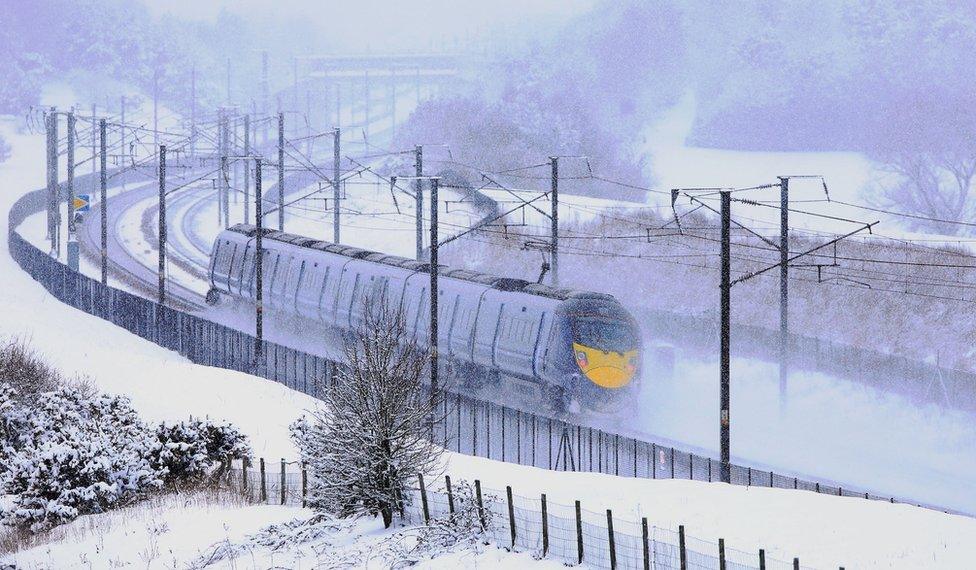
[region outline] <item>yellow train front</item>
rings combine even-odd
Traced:
[[[607,413],[623,410],[634,401],[634,393],[638,388],[641,366],[641,335],[635,320],[616,299],[608,295],[590,293],[566,300],[556,311],[555,342],[551,353],[553,374],[545,380],[550,384],[561,387],[562,403],[556,402],[558,407],[574,412],[586,409]]]

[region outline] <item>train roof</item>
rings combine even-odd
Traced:
[[[560,288],[519,279],[499,276],[463,269],[441,266],[441,276],[482,284],[500,290],[526,293],[560,300],[577,299],[593,299],[614,300],[613,295],[567,288]],[[274,241],[345,256],[354,259],[359,259],[406,269],[412,271],[429,272],[431,264],[402,257],[340,244],[331,243],[304,236],[279,231],[268,228],[262,228],[262,238]],[[250,224],[236,224],[227,230],[250,237],[257,236],[258,227]]]

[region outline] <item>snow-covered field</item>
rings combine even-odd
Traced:
[[[751,552],[763,547],[775,558],[798,557],[812,567],[895,568],[969,568],[973,544],[976,540],[976,520],[906,506],[774,489],[747,488],[687,481],[647,481],[592,474],[558,473],[451,454],[445,468],[456,480],[480,478],[488,489],[501,489],[510,484],[518,495],[533,498],[544,491],[554,504],[570,505],[577,499],[595,513],[611,507],[618,519],[632,521],[646,515],[652,525],[671,530],[684,523],[690,535],[712,542],[721,536],[734,548]],[[295,450],[287,435],[286,425],[315,403],[311,399],[274,383],[239,373],[199,366],[102,321],[57,303],[17,267],[6,252],[6,228],[0,228],[0,267],[5,293],[0,299],[0,335],[25,337],[55,365],[68,373],[88,374],[101,390],[130,395],[137,410],[150,420],[179,420],[192,415],[232,421],[249,436],[257,456],[295,458]],[[133,511],[86,517],[66,539],[13,558],[25,567],[101,567],[125,563],[162,568],[193,559],[215,541],[238,538],[265,525],[305,514],[302,510],[274,507],[175,503],[138,507]],[[18,195],[43,185],[43,142],[39,136],[18,136],[7,122],[2,128],[13,149],[12,159],[0,165],[0,211],[6,212]],[[493,549],[481,554],[460,553],[437,561],[446,567],[475,565],[512,567],[530,563],[529,555],[510,556]],[[269,567],[273,562],[262,553],[223,567]],[[381,533],[374,527],[364,527],[350,537],[367,541]],[[675,421],[683,436],[711,440],[710,432],[689,433]],[[916,426],[910,423],[891,436],[892,445]],[[811,458],[828,450],[793,446]],[[855,463],[867,456],[849,455],[837,462]],[[852,428],[877,429],[870,421]],[[85,525],[105,531],[83,531]]]
[[[409,526],[385,529],[379,519],[362,519],[345,524],[311,542],[273,547],[249,539],[266,527],[309,518],[313,510],[270,505],[252,506],[243,504],[229,496],[220,497],[192,494],[165,496],[107,514],[86,516],[56,530],[47,541],[22,552],[12,559],[22,570],[138,567],[148,569],[201,568],[252,569],[283,568],[388,568],[401,549],[409,548],[418,528]],[[458,548],[423,557],[416,568],[443,569],[466,567],[516,567],[530,565],[541,569],[562,567],[555,561],[538,563],[527,553],[514,553],[491,546],[477,548]]]
[[[976,512],[976,424],[971,414],[933,405],[921,406],[902,396],[816,372],[796,370],[790,373],[787,407],[780,409],[778,365],[753,359],[733,358],[731,368],[732,451],[734,461],[749,465],[840,482],[884,494]],[[673,375],[646,374],[642,386],[639,410],[641,430],[709,450],[715,457],[719,439],[718,360],[701,361],[678,352]]]
[[[448,453],[445,471],[455,479],[481,479],[487,490],[497,493],[510,484],[517,495],[531,499],[546,492],[553,509],[568,508],[576,499],[595,514],[611,507],[619,521],[633,522],[644,516],[656,527],[673,530],[683,523],[691,536],[713,543],[721,536],[731,548],[752,552],[764,547],[772,558],[789,559],[798,555],[806,566],[862,568],[967,568],[976,555],[976,520],[906,506],[774,489],[736,487],[688,481],[649,481],[590,474],[553,472]],[[10,259],[6,246],[6,228],[0,228],[0,270],[5,294],[0,299],[0,336],[26,337],[53,364],[66,372],[89,376],[103,391],[130,395],[137,410],[148,419],[178,421],[191,415],[231,421],[247,434],[258,457],[294,459],[296,453],[286,427],[315,401],[274,383],[243,374],[191,364],[182,357],[53,300]],[[817,473],[823,464],[844,465],[850,475],[873,489],[877,481],[867,468],[905,447],[928,461],[942,456],[943,464],[972,472],[972,431],[961,418],[934,416],[930,410],[906,415],[902,402],[877,403],[876,395],[862,396],[848,385],[831,379],[797,374],[795,422],[779,425],[769,372],[753,362],[736,361],[737,377],[749,379],[736,386],[736,398],[756,400],[757,408],[770,412],[736,420],[759,448],[778,450],[784,462]],[[299,509],[175,497],[104,515],[87,516],[60,531],[57,539],[11,558],[22,567],[104,567],[132,565],[160,568],[186,567],[218,541],[236,541],[264,526],[309,514]],[[655,431],[693,444],[710,447],[716,439],[711,431],[713,363],[681,362],[674,378],[688,378],[686,383],[658,387],[643,404],[655,411]],[[43,138],[17,134],[8,120],[0,128],[14,150],[12,158],[0,166],[0,211],[6,212],[17,196],[43,184]],[[490,548],[480,552],[457,552],[430,562],[432,567],[533,565],[531,556]],[[257,551],[220,564],[227,568],[306,567],[316,564],[310,553]],[[388,536],[374,520],[347,532],[345,546],[355,552],[365,552]],[[840,405],[830,435],[809,434],[809,422],[823,411]],[[950,500],[968,491],[931,473],[908,472],[913,477],[934,477],[933,487],[945,486]],[[885,441],[852,439],[845,449],[827,444],[853,433],[885,433]],[[351,227],[352,239],[371,239],[369,224]],[[897,425],[878,426],[890,417],[912,418]],[[903,463],[887,482],[898,485]],[[674,406],[674,401],[695,402],[683,408]]]

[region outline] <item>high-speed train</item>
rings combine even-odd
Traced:
[[[558,411],[608,411],[620,408],[633,394],[641,365],[640,334],[635,320],[614,297],[606,294],[559,288],[465,270],[442,267],[439,274],[439,327],[438,352],[447,374],[459,381],[459,389],[498,385],[510,398],[535,398]],[[265,306],[318,321],[342,338],[362,323],[366,300],[384,303],[403,314],[410,333],[424,346],[428,345],[429,301],[429,263],[327,242],[263,228],[263,301]],[[255,299],[255,225],[239,224],[219,233],[214,244],[210,259],[208,303],[217,303],[222,295],[247,300]]]

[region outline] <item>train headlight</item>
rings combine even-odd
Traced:
[[[585,352],[581,351],[576,351],[576,358],[579,366],[584,368],[588,366],[588,360]]]

